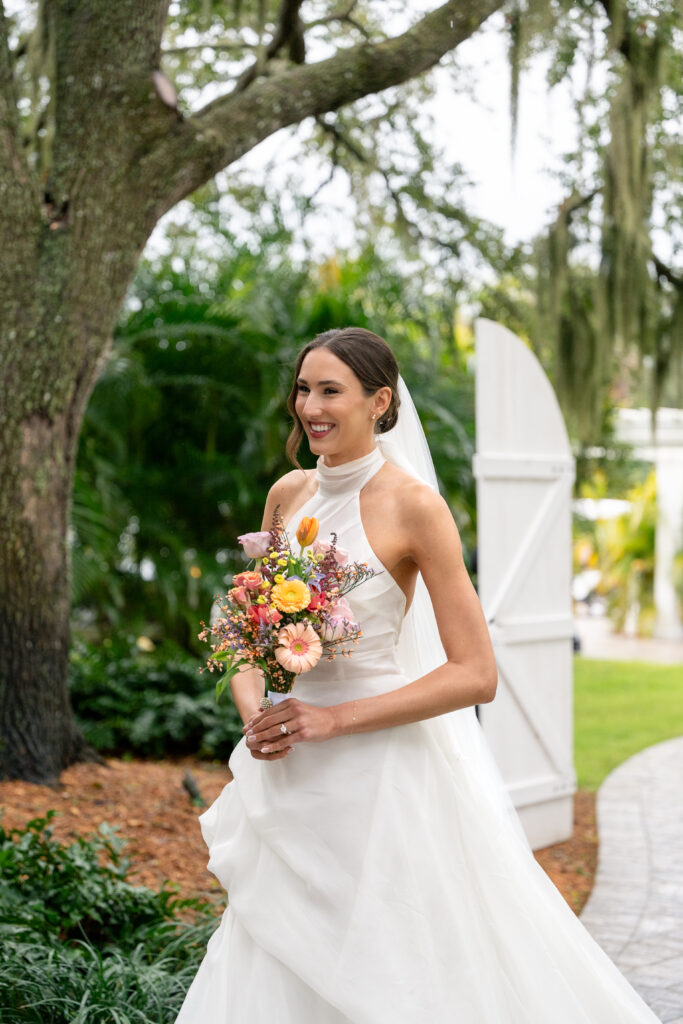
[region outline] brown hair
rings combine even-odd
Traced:
[[[303,426],[296,412],[295,405],[298,393],[298,378],[304,358],[313,349],[326,348],[350,367],[360,382],[367,397],[373,394],[381,387],[388,386],[392,392],[390,404],[375,428],[380,434],[388,431],[396,424],[400,400],[398,396],[398,384],[399,368],[393,352],[385,340],[371,331],[356,327],[333,329],[320,334],[304,346],[297,356],[292,389],[287,399],[287,408],[295,423],[286,442],[286,455],[297,468],[302,469],[297,459],[297,453],[305,433]]]

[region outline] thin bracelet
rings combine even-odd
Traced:
[[[352,708],[352,717],[351,728],[350,732],[352,733],[354,732],[354,728],[356,721],[356,706],[358,702],[357,700],[354,700]]]

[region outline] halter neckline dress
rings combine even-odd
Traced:
[[[519,836],[501,829],[469,759],[447,742],[437,719],[336,738],[320,743],[300,743],[284,758],[270,763],[253,759],[242,738],[228,762],[234,777],[199,821],[210,855],[208,867],[227,890],[229,902],[175,1024],[572,1024],[657,1024],[657,1019],[576,917]],[[390,691],[411,682],[401,667],[397,646],[407,597],[371,549],[360,517],[360,491],[386,461],[378,447],[361,457],[333,468],[317,458],[317,490],[286,524],[290,538],[302,516],[317,516],[321,541],[333,531],[353,561],[365,561],[378,572],[346,597],[363,631],[351,657],[324,659],[296,681],[292,696],[311,704],[327,706]]]

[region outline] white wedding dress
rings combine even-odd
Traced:
[[[587,931],[538,864],[522,836],[493,813],[467,758],[449,745],[438,719],[296,746],[287,757],[271,763],[255,760],[241,739],[229,761],[234,778],[199,820],[210,854],[209,867],[228,892],[229,903],[175,1024],[571,1024],[655,1024],[658,1020]],[[351,656],[322,661],[295,683],[293,696],[322,707],[385,692],[407,684],[396,649],[406,605],[404,594],[370,549],[360,518],[359,491],[385,461],[379,450],[334,468],[317,461],[318,490],[291,520],[290,539],[302,515],[316,515],[323,541],[334,530],[352,558],[383,571],[351,592],[348,599],[364,634]]]

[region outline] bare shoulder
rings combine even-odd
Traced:
[[[294,469],[286,473],[275,481],[270,488],[268,495],[268,499],[274,499],[280,501],[286,500],[307,486],[312,471]]]
[[[400,522],[408,528],[446,516],[453,519],[448,505],[444,498],[430,486],[404,470],[388,462],[384,470],[384,484],[387,490],[386,497],[393,499]]]
[[[269,529],[272,523],[272,517],[275,509],[278,505],[285,522],[293,512],[304,503],[313,492],[314,486],[315,471],[294,469],[285,474],[273,483],[268,493],[265,505],[262,528]]]
[[[428,554],[437,550],[448,551],[450,557],[460,558],[462,549],[458,529],[449,506],[445,499],[431,487],[393,464],[387,464],[382,474],[382,492],[377,497],[391,520],[396,524],[397,536],[400,540],[400,549],[414,561],[418,562]]]

